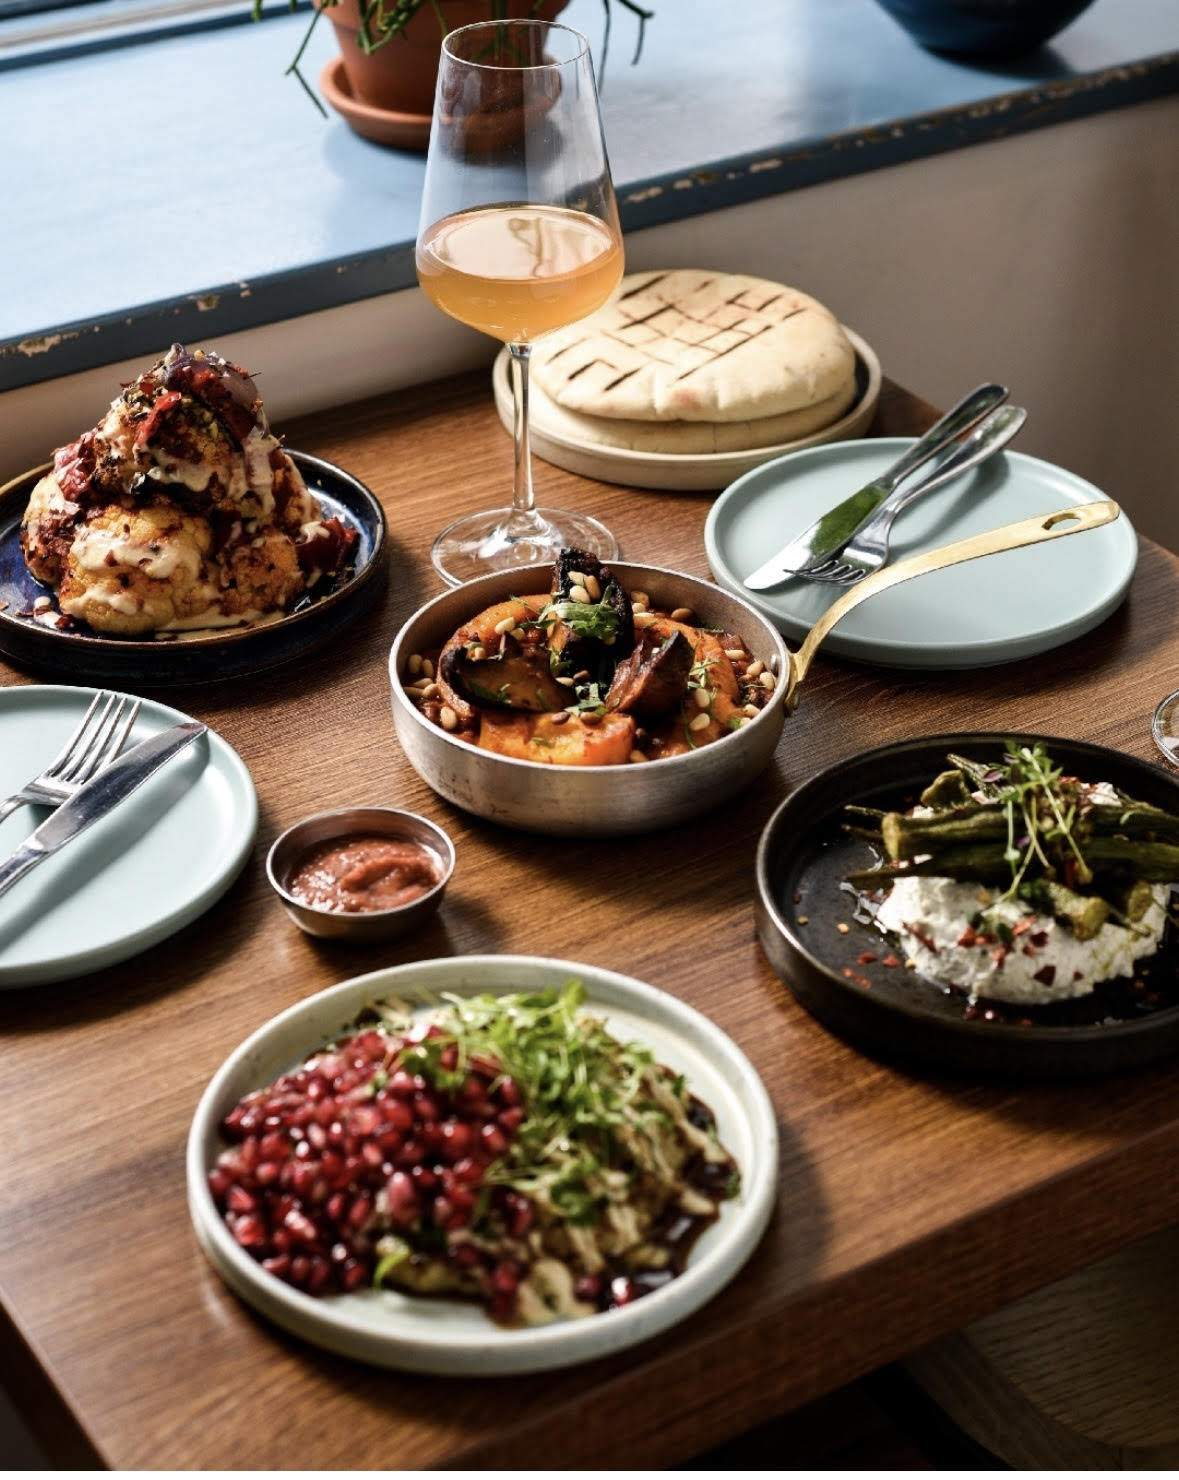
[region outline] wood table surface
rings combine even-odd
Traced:
[[[1099,741],[1150,759],[1149,714],[1179,672],[1179,560],[1145,540],[1129,602],[1095,633],[1045,658],[972,674],[895,674],[820,660],[769,770],[738,800],[670,833],[614,843],[532,840],[470,818],[437,799],[406,765],[391,729],[384,656],[400,622],[437,588],[427,557],[431,538],[450,517],[504,497],[512,457],[483,376],[462,378],[318,416],[288,429],[290,444],[341,463],[381,496],[391,525],[391,585],[385,604],[332,651],[286,673],[162,695],[217,728],[250,765],[262,806],[257,847],[240,880],[201,920],[141,957],[76,982],[4,994],[0,1006],[0,1299],[0,1370],[57,1458],[122,1467],[665,1466],[927,1342],[1179,1217],[1179,1108],[1171,1065],[1095,1083],[1022,1087],[908,1072],[863,1057],[810,1020],[768,968],[753,935],[752,874],[757,835],[785,792],[823,766],[873,745],[943,730],[1016,727]],[[198,1095],[229,1050],[275,1012],[327,985],[386,963],[484,950],[548,953],[631,973],[684,997],[732,1035],[761,1072],[781,1121],[781,1177],[776,1216],[759,1251],[729,1289],[680,1327],[614,1359],[549,1376],[455,1382],[371,1370],[301,1344],[258,1319],[225,1288],[196,1248],[185,1205],[182,1149]],[[441,917],[413,940],[370,949],[316,944],[288,922],[263,882],[263,852],[280,828],[319,808],[365,801],[408,806],[440,821],[455,839],[459,865]],[[594,483],[538,464],[541,500],[593,510],[617,533],[628,556],[704,574],[704,497],[641,493]],[[928,405],[889,386],[876,430],[912,434],[933,419]],[[31,676],[0,668],[0,682],[29,683]]]

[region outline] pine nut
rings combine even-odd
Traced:
[[[434,663],[430,660],[423,657],[422,664],[422,674],[428,679],[432,679],[434,675]]]
[[[723,649],[725,656],[732,660],[739,660],[745,656],[744,649]]]
[[[746,677],[750,679],[757,678],[763,671],[765,667],[764,663],[760,660],[755,660],[749,667],[746,673]]]
[[[486,657],[486,649],[481,645],[477,644],[469,649],[468,656],[471,661],[483,661]]]
[[[495,624],[494,631],[498,635],[503,635],[512,631],[517,624],[515,616],[510,616],[502,619]]]
[[[554,681],[560,685],[570,688],[574,687],[575,681],[572,677],[564,676],[557,676]]]
[[[773,691],[777,685],[777,677],[767,670],[761,673],[758,680],[763,687],[769,691]]]
[[[587,725],[596,726],[600,724],[602,720],[602,716],[593,712],[587,712],[580,715],[582,723]]]
[[[629,758],[631,763],[641,763],[646,762],[648,758],[641,750],[636,749],[631,751]]]
[[[422,699],[429,699],[438,695],[440,691],[439,685],[434,682],[429,682],[422,687],[421,692]]]
[[[569,599],[575,603],[582,604],[590,604],[590,596],[585,587],[578,585],[574,585],[570,588],[569,595]]]
[[[635,733],[635,741],[640,746],[646,742],[648,738],[648,732],[642,727],[637,727]]]
[[[444,705],[440,710],[439,719],[443,728],[448,731],[453,731],[457,726],[458,718],[454,710],[449,706]]]
[[[641,591],[636,590],[631,592],[632,600],[632,607],[646,608],[650,606],[650,598],[648,594]]]
[[[706,713],[702,712],[694,717],[688,724],[689,731],[695,732],[699,732],[709,727],[711,720],[710,716]]]
[[[588,680],[590,676],[589,670],[582,669],[576,672],[573,677],[575,683],[584,680]]]
[[[694,691],[695,702],[700,709],[706,710],[710,707],[712,700],[712,693],[707,689],[703,688],[699,688]]]
[[[693,609],[685,607],[676,607],[670,614],[671,620],[679,622],[690,622],[694,615]]]
[[[511,635],[518,641],[523,641],[527,635],[524,628],[516,625],[511,631]]]
[[[582,583],[589,596],[595,601],[601,600],[601,587],[597,578],[592,575],[586,575],[583,579]]]
[[[408,672],[412,675],[416,675],[420,672],[422,665],[422,658],[420,654],[414,653],[409,657],[407,667]]]
[[[560,725],[568,722],[570,715],[568,711],[563,710],[550,714],[550,722],[554,725]]]
[[[644,628],[649,627],[654,624],[657,619],[653,614],[641,610],[636,612],[633,619],[635,628]]]
[[[751,702],[743,705],[743,713],[751,718],[757,717],[761,711],[758,706]]]

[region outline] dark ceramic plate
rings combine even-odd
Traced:
[[[1130,983],[1103,986],[1089,998],[1033,1009],[981,1003],[976,1016],[967,1017],[967,999],[906,968],[882,964],[893,948],[871,924],[858,922],[856,896],[840,884],[848,871],[873,865],[871,845],[842,831],[842,808],[848,803],[887,807],[908,806],[944,765],[947,751],[998,760],[1008,739],[1044,743],[1055,760],[1082,777],[1112,782],[1140,799],[1179,811],[1179,780],[1152,765],[1104,747],[1035,735],[962,733],[906,742],[870,751],[824,771],[794,792],[775,812],[761,837],[756,866],[758,935],[771,964],[803,1006],[828,1028],[869,1052],[972,1073],[996,1073],[1022,1077],[1061,1077],[1102,1074],[1148,1063],[1179,1050],[1179,947],[1174,924],[1148,970],[1137,973],[1146,990],[1136,992]],[[861,964],[861,953],[875,955],[876,961]]]
[[[326,643],[363,612],[380,591],[385,568],[386,521],[380,503],[361,482],[334,465],[306,454],[290,451],[309,488],[330,515],[337,515],[359,533],[353,564],[318,593],[277,622],[161,640],[102,637],[82,628],[60,632],[28,616],[37,597],[53,597],[52,589],[35,580],[25,563],[19,539],[21,518],[33,487],[49,466],[34,469],[0,489],[0,652],[22,666],[82,681],[165,687],[256,673],[292,662]]]

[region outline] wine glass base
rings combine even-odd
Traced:
[[[602,523],[588,515],[565,510],[543,508],[519,521],[519,530],[512,529],[519,519],[509,510],[490,510],[462,517],[446,527],[436,539],[431,552],[432,565],[449,585],[458,585],[488,573],[553,563],[563,547],[572,546],[605,560],[616,559],[620,551],[616,539]]]
[[[1158,749],[1172,765],[1179,766],[1179,690],[1166,698],[1160,703],[1154,714],[1152,724],[1152,736]]]

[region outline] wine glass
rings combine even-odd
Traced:
[[[1168,695],[1158,706],[1152,719],[1152,736],[1158,749],[1172,765],[1179,766],[1179,690]]]
[[[455,29],[443,39],[415,262],[421,287],[441,310],[510,346],[514,409],[515,470],[512,506],[462,516],[438,535],[431,554],[436,569],[452,585],[492,571],[552,561],[563,546],[575,546],[608,560],[619,552],[606,526],[586,514],[535,506],[531,477],[528,406],[529,357],[535,340],[594,312],[611,296],[623,273],[623,250],[588,41],[578,31],[538,20],[496,20]]]

